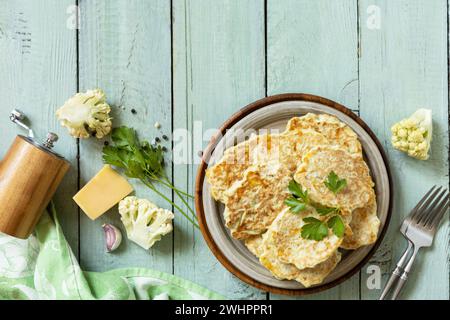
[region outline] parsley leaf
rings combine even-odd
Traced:
[[[137,139],[135,130],[131,128],[124,126],[120,126],[122,127],[114,128],[111,135],[112,140],[117,147],[131,151],[132,149],[137,147]]]
[[[324,183],[329,190],[336,194],[341,191],[341,190],[347,186],[347,182],[346,179],[340,179],[334,171],[332,171],[328,174],[327,179]]]
[[[303,218],[303,221],[306,223],[313,223],[322,222],[318,219],[313,217],[307,217]]]
[[[145,178],[145,174],[144,169],[138,161],[134,160],[130,160],[127,164],[127,169],[126,167],[125,174],[130,178],[143,179]]]
[[[303,189],[300,184],[299,184],[294,180],[289,181],[288,189],[291,194],[291,197],[290,197],[284,201],[285,204],[289,206],[291,211],[294,213],[298,213],[306,209],[308,204],[309,204],[309,198],[306,190],[303,190]]]
[[[298,213],[306,209],[306,204],[297,199],[293,197],[290,197],[283,202],[290,207],[292,208],[290,210],[294,213]]]
[[[333,232],[337,237],[341,238],[344,236],[345,226],[343,222],[341,217],[337,215],[336,215],[332,217],[327,221],[327,223],[329,228],[331,228]]]
[[[313,205],[319,215],[323,216],[332,213],[338,214],[340,211],[340,209],[336,207],[329,207],[318,204],[315,204]]]
[[[323,222],[315,218],[311,217],[307,217],[302,220],[306,223],[302,226],[301,233],[301,235],[304,239],[320,241],[328,235],[328,229],[327,225]]]
[[[303,190],[301,185],[296,182],[295,180],[291,180],[289,183],[288,188],[289,191],[294,197],[302,199],[304,203],[308,203],[309,202],[307,190]]]
[[[119,156],[120,151],[118,148],[110,146],[105,146],[103,149],[103,158],[104,162],[117,167],[124,168],[126,167],[126,164],[120,155]]]

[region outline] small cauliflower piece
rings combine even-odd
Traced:
[[[145,249],[151,248],[155,242],[159,241],[163,235],[170,233],[173,229],[172,222],[174,215],[171,211],[157,207],[156,205],[145,199],[139,199],[133,195],[122,200],[119,204],[119,212],[127,233],[129,239]]]
[[[84,93],[78,93],[66,101],[63,106],[56,111],[56,115],[62,126],[66,127],[71,135],[76,138],[88,138],[92,135],[94,135],[99,139],[104,137],[111,131],[112,123],[111,118],[109,114],[111,110],[110,106],[106,102],[106,97],[103,91],[99,89],[95,89],[93,90],[89,90]]]
[[[427,160],[429,157],[429,152],[432,136],[432,111],[428,109],[419,109],[408,118],[404,119],[393,125],[391,129],[392,133],[391,141],[394,148],[406,153],[410,156],[420,160]]]

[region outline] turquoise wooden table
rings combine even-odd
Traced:
[[[241,282],[223,268],[210,252],[200,233],[182,218],[176,218],[174,231],[148,252],[126,241],[114,255],[105,253],[101,224],[105,222],[120,224],[117,212],[112,211],[93,223],[76,207],[71,198],[102,166],[100,154],[102,144],[92,140],[76,142],[58,123],[53,113],[67,98],[78,91],[99,87],[105,91],[114,109],[115,123],[135,126],[142,137],[151,137],[182,128],[191,130],[201,124],[204,132],[219,125],[239,108],[263,96],[287,92],[304,92],[323,96],[348,106],[369,124],[385,147],[392,167],[395,189],[395,205],[388,235],[370,263],[358,274],[334,289],[307,297],[311,299],[373,299],[379,297],[380,289],[406,244],[398,232],[401,219],[432,184],[449,184],[448,143],[448,0],[228,0],[27,0],[0,0],[0,156],[4,155],[18,129],[7,120],[11,108],[18,107],[28,114],[34,128],[41,138],[49,129],[61,135],[56,150],[72,162],[72,168],[56,195],[55,202],[66,236],[85,270],[99,271],[131,266],[152,268],[184,277],[232,298],[269,299],[287,299],[259,291]],[[409,299],[449,299],[449,225],[447,216],[432,248],[421,254],[404,296]],[[434,115],[434,130],[431,158],[425,162],[414,160],[394,150],[389,143],[391,125],[421,107],[432,108]],[[198,151],[194,143],[190,157],[193,164],[168,166],[178,188],[193,191]],[[139,184],[134,184],[138,193],[164,205],[158,198]],[[162,126],[159,131],[153,127],[157,120]],[[380,272],[382,276],[380,284],[376,276]]]

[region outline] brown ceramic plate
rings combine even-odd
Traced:
[[[263,290],[280,294],[301,295],[321,291],[335,286],[347,279],[360,270],[373,254],[381,242],[387,228],[390,219],[392,203],[392,187],[390,173],[385,154],[379,141],[367,125],[357,116],[347,108],[330,100],[307,94],[282,94],[261,99],[243,108],[222,125],[220,129],[221,135],[215,136],[210,142],[205,152],[197,173],[195,199],[198,218],[202,233],[209,247],[220,262],[237,277],[249,284]],[[261,265],[256,257],[250,253],[243,243],[232,238],[224,224],[223,213],[224,206],[211,198],[209,186],[205,179],[205,170],[219,159],[225,149],[233,145],[234,137],[239,133],[247,130],[276,129],[282,131],[290,118],[303,115],[309,112],[330,114],[337,117],[352,128],[357,134],[362,144],[365,158],[371,172],[374,181],[378,207],[378,216],[381,222],[378,238],[375,244],[352,251],[343,251],[342,260],[322,284],[306,288],[296,281],[277,280]]]

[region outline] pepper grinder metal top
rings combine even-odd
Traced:
[[[21,111],[17,109],[13,109],[15,110],[12,110],[10,116],[10,120],[23,128],[28,131],[28,137],[30,138],[34,138],[34,133],[32,129],[23,122],[26,118],[25,114]]]
[[[54,142],[58,141],[59,138],[57,134],[50,132],[47,135],[46,141],[43,144],[43,146],[49,149],[52,149],[54,146]]]
[[[56,155],[61,158],[64,158],[53,151],[54,144],[59,138],[57,134],[52,132],[48,132],[46,139],[43,143],[39,143],[35,140],[35,136],[33,130],[25,123],[26,117],[25,113],[17,109],[11,110],[10,117],[9,117],[12,122],[18,125],[24,129],[28,131],[27,140],[34,145],[44,150],[45,151],[50,152]]]

